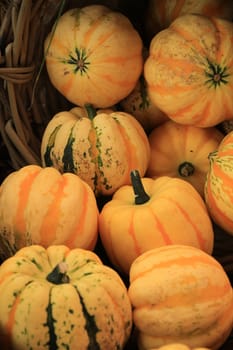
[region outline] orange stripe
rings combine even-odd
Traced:
[[[13,305],[11,306],[7,321],[6,326],[5,325],[7,335],[10,337],[13,332],[13,328],[15,323],[15,317],[17,308],[21,300],[20,301],[20,296],[17,296],[14,301]]]
[[[19,185],[18,203],[16,213],[14,220],[14,224],[15,230],[18,233],[16,239],[17,237],[17,246],[21,246],[20,242],[24,243],[24,238],[27,230],[26,229],[26,222],[24,216],[25,209],[27,205],[28,200],[30,193],[31,187],[35,178],[39,174],[40,170],[40,169],[36,168],[33,172],[28,173],[26,176]],[[21,234],[23,234],[22,238]]]
[[[162,237],[163,240],[166,245],[169,245],[173,243],[170,238],[169,234],[166,231],[163,225],[156,215],[156,213],[157,212],[153,211],[153,205],[152,205],[148,207],[151,211],[153,214],[154,220],[155,218],[157,229],[158,227],[159,232],[155,231],[155,235],[157,235],[159,233]]]
[[[52,193],[54,198],[51,202],[46,214],[45,213],[44,219],[42,223],[39,236],[40,236],[40,243],[41,245],[46,247],[48,246],[55,240],[57,227],[60,220],[59,219],[61,214],[60,205],[62,200],[64,196],[64,189],[67,181],[67,177],[61,176],[59,181],[57,181],[57,190],[55,191],[56,186],[52,186],[52,188],[48,191]]]
[[[136,253],[137,256],[141,254],[142,253],[135,234],[134,219],[135,213],[137,209],[136,207],[132,207],[131,212],[131,216],[129,220],[129,226],[128,233],[130,237],[131,237],[134,244],[134,249]]]
[[[131,275],[131,282],[132,282],[150,273],[154,270],[160,269],[167,268],[171,267],[172,265],[176,265],[181,267],[188,266],[196,267],[196,264],[202,264],[206,265],[213,266],[217,269],[223,271],[222,267],[216,260],[206,253],[201,254],[197,256],[196,255],[192,255],[188,257],[186,256],[180,256],[170,257],[169,255],[165,261],[153,261],[153,258],[156,254],[153,248],[152,250],[147,252],[146,254],[139,257],[138,264],[140,264],[148,259],[152,258],[152,262],[150,266],[146,271],[145,267],[144,270],[134,274],[133,279]],[[172,248],[175,252],[180,253],[179,249],[177,249],[177,245],[169,245],[170,252]],[[158,252],[158,260],[160,253],[167,250],[167,246],[163,246]],[[198,249],[193,247],[193,251]],[[191,245],[188,249],[192,249]]]
[[[198,300],[198,304],[205,303],[210,303],[210,304],[214,301],[216,304],[220,302],[225,295],[229,294],[232,290],[231,285],[228,283],[222,286],[215,285],[211,285],[211,280],[206,288],[199,288],[194,287],[195,293],[185,293],[179,292],[175,294],[170,295],[166,295],[164,300],[154,305],[149,304],[141,305],[136,309],[146,308],[153,309],[153,308],[157,310],[165,308],[174,308],[178,307],[192,304]],[[182,281],[179,280],[179,284],[183,282],[187,285],[194,283],[198,284],[198,278],[193,277],[193,275],[185,276],[185,279]],[[198,297],[197,295],[198,292]]]
[[[85,235],[84,226],[87,219],[88,203],[89,195],[88,197],[88,192],[85,185],[83,185],[82,188],[82,197],[81,195],[79,199],[81,204],[80,206],[81,208],[81,212],[78,216],[77,214],[77,219],[75,227],[74,227],[72,232],[69,232],[68,237],[68,239],[63,243],[66,245],[70,248],[75,246],[77,236]],[[79,210],[79,208],[76,209]]]

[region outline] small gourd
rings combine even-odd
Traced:
[[[131,172],[131,185],[127,185],[123,186],[117,190],[109,201],[105,204],[100,212],[99,221],[99,234],[105,250],[110,260],[115,267],[128,276],[130,267],[135,258],[151,248],[174,244],[185,244],[197,247],[210,254],[212,253],[214,236],[212,224],[203,199],[191,184],[182,179],[162,176],[155,179],[140,177],[139,171],[135,170]]]
[[[76,106],[69,111],[63,111],[56,114],[48,123],[43,135],[41,145],[41,157],[43,166],[53,166],[62,173],[69,172],[74,173],[88,183],[96,195],[112,195],[116,189],[123,185],[130,183],[130,172],[132,168],[137,168],[144,175],[148,166],[150,154],[150,148],[148,138],[141,124],[131,114],[111,109],[101,109],[97,110],[88,104],[84,108]]]
[[[210,127],[218,124],[225,120],[233,119],[233,101],[232,97],[233,81],[231,77],[232,66],[233,38],[233,22],[219,18],[192,14],[186,14],[177,18],[171,23],[169,27],[156,34],[150,42],[149,55],[145,62],[144,69],[144,74],[147,84],[148,94],[152,102],[171,119],[181,124],[203,127]]]
[[[148,137],[151,150],[151,154],[149,163],[146,174],[149,177],[168,176],[181,178],[191,183],[198,192],[204,197],[204,187],[207,173],[209,169],[209,161],[208,157],[210,153],[216,150],[224,136],[217,128],[213,127],[207,128],[203,128],[187,125],[178,124],[171,120],[165,122],[161,125],[154,128],[150,133]]]
[[[46,38],[44,45],[45,58],[48,75],[53,86],[68,100],[76,105],[83,106],[89,102],[97,108],[107,108],[117,103],[132,91],[143,69],[143,59],[142,52],[143,46],[141,37],[127,16],[106,6],[98,4],[94,4],[86,6],[67,10],[55,23],[53,28]]]
[[[89,185],[77,176],[70,173],[62,174],[53,167],[47,167],[43,168],[37,165],[27,165],[14,171],[7,176],[2,183],[0,189],[0,256],[4,259],[12,255],[21,248],[33,244],[39,244],[46,247],[52,244],[64,244],[72,248],[78,247],[93,250],[96,244],[98,233],[98,220],[99,212],[95,195]]]
[[[212,350],[220,349],[232,331],[233,321],[233,290],[228,276],[222,266],[214,257],[195,247],[175,244],[152,249],[142,254],[132,262],[129,274],[129,283],[128,294],[133,307],[133,321],[138,333],[139,350],[146,350],[157,348],[162,345],[174,343],[183,343],[192,348],[199,347],[206,347]]]
[[[213,221],[220,227],[229,234],[233,235],[233,208],[232,204],[233,198],[232,188],[233,178],[233,130],[224,137],[219,146],[217,150],[209,154],[209,171],[208,169],[205,185],[204,191],[206,205],[208,209],[210,215]]]
[[[33,245],[21,249],[13,256],[5,260],[0,267],[0,341],[2,349],[21,350],[38,349],[45,350],[58,349],[81,350],[85,349],[122,350],[130,336],[132,325],[132,310],[125,285],[119,275],[111,268],[103,264],[99,257],[92,251],[79,248],[71,249],[63,245],[51,245],[46,249],[39,245]]]

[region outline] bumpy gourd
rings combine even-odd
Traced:
[[[132,168],[137,168],[144,175],[148,166],[150,154],[150,148],[148,138],[141,124],[131,115],[127,113],[110,109],[95,110],[92,106],[86,104],[85,108],[79,107],[75,107],[68,111],[62,111],[57,114],[51,119],[46,128],[43,135],[41,145],[41,157],[43,166],[53,166],[63,173],[66,172],[71,172],[79,176],[88,183],[96,195],[112,195],[116,189],[123,185],[130,183],[130,172]]]
[[[130,335],[132,324],[132,316],[131,305],[127,294],[127,290],[119,275],[111,268],[103,264],[99,257],[91,251],[78,248],[70,249],[63,245],[56,245],[46,248],[36,245],[20,249],[13,257],[4,261],[0,268],[0,338],[2,349],[21,350],[38,349],[45,350],[58,349],[81,350],[85,349],[122,350]]]

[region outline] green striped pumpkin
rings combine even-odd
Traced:
[[[0,268],[0,342],[4,349],[21,350],[81,350],[85,349],[106,350],[122,350],[130,335],[132,324],[132,316],[131,305],[127,294],[127,290],[119,275],[111,268],[103,264],[99,258],[94,252],[77,248],[72,250],[63,245],[51,246],[46,249],[38,245],[34,245],[20,250],[12,257],[4,261]]]
[[[110,109],[103,109],[96,112],[90,105],[85,108],[79,107],[75,107],[68,111],[63,111],[58,113],[51,119],[46,128],[43,135],[41,145],[41,157],[43,166],[52,166],[62,172],[71,172],[80,176],[83,180],[87,182],[96,194],[111,195],[121,186],[126,184],[130,184],[130,173],[132,169],[138,169],[141,175],[144,175],[148,165],[150,156],[150,148],[148,138],[141,124],[130,114]]]

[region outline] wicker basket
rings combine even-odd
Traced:
[[[86,5],[95,1],[85,1],[27,0],[0,0],[0,118],[0,181],[10,172],[28,164],[41,164],[40,157],[40,145],[42,134],[48,122],[56,112],[69,108],[69,102],[58,93],[51,85],[46,72],[43,59],[43,43],[54,22],[59,14],[72,7]],[[215,227],[215,240],[214,255],[222,265],[233,284],[233,237]],[[132,22],[140,27],[141,12],[147,1],[135,2],[129,1],[110,1],[100,2],[113,7],[117,7],[131,18]],[[233,333],[221,349],[222,350],[233,350]],[[127,350],[137,349],[133,337],[127,346]],[[103,248],[97,244],[97,251],[101,256]]]

